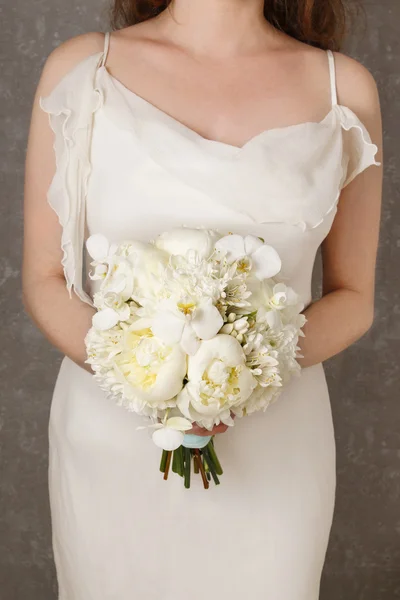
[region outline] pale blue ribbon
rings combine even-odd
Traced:
[[[200,436],[192,434],[185,434],[182,444],[184,447],[192,449],[201,449],[205,447],[211,440],[213,436]]]

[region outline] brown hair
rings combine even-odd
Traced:
[[[325,49],[339,50],[346,31],[350,6],[343,0],[264,0],[264,16],[274,26],[294,38],[313,46]],[[114,0],[112,11],[112,22],[115,29],[132,25],[149,19],[159,14],[171,4],[171,0]]]

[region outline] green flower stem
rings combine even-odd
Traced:
[[[220,482],[218,478],[213,460],[209,453],[208,446],[207,446],[202,450],[205,457],[211,473],[211,475],[216,485],[218,485]]]
[[[183,446],[180,446],[177,451],[178,455],[178,462],[179,474],[182,478],[184,475],[184,459]]]
[[[167,455],[166,464],[164,475],[164,480],[167,480],[168,478],[169,471],[172,455],[172,451],[167,451]]]
[[[208,478],[207,477],[202,463],[200,451],[199,449],[194,449],[194,464],[198,466],[197,467],[201,475],[203,481],[203,485],[205,489],[209,488]]]
[[[223,475],[223,470],[220,463],[213,445],[212,440],[206,447],[206,448],[209,453],[214,465],[216,473],[219,475]]]
[[[184,448],[184,462],[185,460],[184,469],[184,482],[185,488],[189,489],[190,488],[191,468],[191,452],[189,448]]]
[[[204,455],[204,449],[202,449],[201,452],[202,452],[203,462],[204,468],[206,473],[208,474],[209,472],[209,468],[208,464]]]
[[[178,459],[177,450],[175,450],[174,452],[173,450],[172,466],[172,470],[174,473],[178,473]]]
[[[166,473],[165,472],[167,461],[167,457],[168,453],[165,449],[164,451],[163,449],[160,464],[160,470],[162,473]]]
[[[206,447],[202,449],[189,449],[181,446],[174,451],[169,451],[163,450],[160,463],[160,470],[164,475],[164,480],[168,479],[170,469],[175,473],[184,478],[184,484],[186,488],[190,488],[191,478],[192,459],[194,464],[194,473],[201,475],[205,489],[209,489],[209,482],[213,479],[217,486],[220,482],[217,476],[223,473],[222,468],[217,456],[212,439]]]

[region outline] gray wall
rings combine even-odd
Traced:
[[[348,51],[371,69],[379,83],[384,120],[385,146],[385,181],[382,232],[378,265],[376,319],[374,327],[360,342],[327,364],[338,446],[338,487],[336,513],[322,587],[321,600],[393,600],[400,597],[400,411],[398,406],[400,329],[399,267],[400,261],[400,161],[398,140],[400,136],[400,0],[376,0],[367,4],[368,32],[349,40]],[[23,163],[32,97],[44,58],[60,41],[82,32],[102,29],[105,19],[96,0],[13,0],[0,10],[3,28],[0,38],[5,57],[0,85],[2,127],[0,171],[1,175],[0,304],[2,339],[0,346],[1,401],[0,408],[1,471],[0,476],[0,600],[54,600],[56,596],[55,574],[52,560],[47,485],[47,424],[52,391],[60,358],[57,352],[50,348],[24,314],[21,307],[20,276],[22,221]]]

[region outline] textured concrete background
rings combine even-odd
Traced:
[[[398,142],[400,135],[400,0],[376,0],[367,4],[368,29],[365,35],[358,34],[348,41],[347,50],[371,69],[379,83],[384,120],[385,146],[385,182],[381,240],[378,266],[376,318],[374,327],[360,342],[326,365],[335,421],[338,452],[338,486],[336,514],[323,581],[321,600],[393,600],[400,597],[400,413],[397,400],[399,395],[400,305],[399,267],[400,259],[400,158]],[[1,471],[0,476],[0,600],[56,600],[56,583],[52,559],[47,486],[47,425],[51,396],[61,356],[50,348],[24,314],[21,307],[20,274],[22,222],[23,164],[32,97],[44,59],[61,41],[85,31],[104,29],[106,21],[103,6],[94,0],[15,0],[0,8],[3,30],[0,37],[4,61],[0,86],[2,133],[0,152],[1,191],[0,282],[2,329],[0,352],[1,395],[0,416]],[[320,271],[316,269],[316,290]]]

